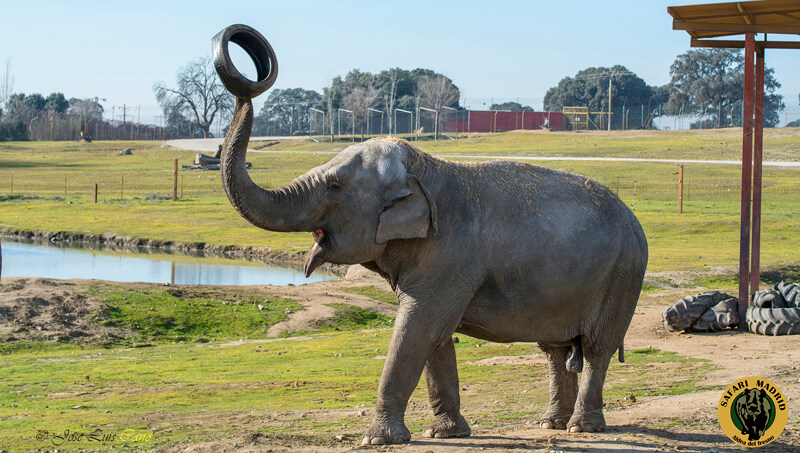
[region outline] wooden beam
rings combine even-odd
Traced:
[[[724,19],[741,17],[744,14],[737,4],[737,10],[731,9],[717,9],[714,13],[696,14],[692,15],[691,6],[707,7],[711,5],[690,5],[682,7],[667,7],[668,12],[673,18],[692,21],[705,21],[709,19]],[[751,1],[751,8],[746,12],[751,18],[764,15],[780,15],[792,17],[791,14],[800,12],[800,8],[795,3],[787,2],[787,6],[779,8],[772,6],[766,9],[755,9]],[[690,14],[680,15],[678,9],[684,10],[684,13],[689,12]],[[723,5],[732,5],[730,2]]]
[[[765,68],[764,57],[764,49],[756,49],[755,56],[755,82],[753,149],[752,207],[750,274],[750,289],[749,294],[754,294],[759,288],[760,270],[761,209],[762,201],[762,171],[764,108],[764,72]]]
[[[749,287],[750,267],[750,242],[752,178],[753,115],[754,99],[754,56],[755,50],[753,33],[747,33],[744,55],[743,98],[743,109],[742,122],[743,130],[741,180],[740,231],[740,254],[738,278],[738,305],[739,325],[740,329],[747,330],[745,315],[750,301]]]
[[[752,25],[754,22],[753,18],[747,14],[744,7],[741,2],[737,2],[736,6],[738,10],[747,24]]]
[[[714,23],[686,21],[673,20],[673,30],[697,31],[718,32],[751,33],[767,33],[790,34],[800,34],[800,25],[755,24]]]
[[[735,40],[718,40],[696,39],[691,39],[691,47],[706,48],[744,48],[746,42]],[[755,44],[756,48],[765,49],[800,49],[800,41],[756,41]]]

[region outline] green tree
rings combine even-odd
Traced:
[[[35,93],[28,95],[21,93],[16,93],[9,96],[6,104],[7,108],[7,115],[10,120],[18,120],[24,123],[28,123],[34,118],[40,115],[45,108],[46,100],[41,94]]]
[[[665,107],[665,114],[688,114],[701,115],[707,119],[694,124],[700,127],[715,127],[731,125],[741,126],[741,107],[743,92],[744,55],[740,49],[692,49],[678,56],[670,68],[671,81],[669,85],[669,99]],[[784,108],[783,97],[774,92],[781,86],[774,77],[774,69],[766,67],[764,73],[765,82],[764,113],[764,126],[774,127],[779,121],[778,112]]]
[[[460,98],[460,90],[450,79],[429,69],[418,68],[410,71],[400,68],[393,68],[373,74],[356,69],[349,72],[344,78],[337,76],[332,79],[330,88],[324,90],[323,98],[316,107],[326,109],[329,97],[331,97],[333,109],[343,108],[343,98],[356,88],[368,89],[371,85],[379,94],[380,103],[385,103],[384,99],[393,92],[393,107],[409,110],[417,109],[421,94],[418,87],[420,80],[427,77],[431,78],[444,77],[447,86],[452,86]],[[450,107],[458,107],[458,96],[454,102],[445,104]]]
[[[651,102],[654,94],[654,88],[647,85],[644,80],[623,66],[616,65],[610,68],[602,67],[591,67],[578,72],[575,77],[564,77],[557,86],[549,89],[545,94],[544,103],[547,109],[553,111],[559,111],[565,106],[586,106],[591,111],[608,111],[608,100],[609,78],[611,78],[611,85],[612,107],[625,104],[630,105],[646,105]]]
[[[66,99],[63,93],[52,93],[46,98],[45,103],[44,110],[54,113],[65,113],[69,107],[69,103]]]
[[[173,105],[161,106],[165,119],[165,130],[164,132],[167,137],[188,137],[195,138],[197,131],[196,129],[183,113],[181,108]]]
[[[95,98],[80,99],[76,98],[70,98],[69,101],[68,113],[83,116],[84,119],[89,120],[101,120],[104,109],[99,102],[99,98],[95,97]]]
[[[488,110],[509,111],[522,111],[531,112],[535,111],[531,106],[527,105],[523,105],[517,102],[505,102],[498,104],[491,104]]]
[[[270,91],[265,103],[258,115],[254,118],[253,135],[289,135],[299,131],[306,132],[310,130],[310,114],[309,109],[318,103],[323,98],[317,91],[300,88],[290,88],[288,89],[274,89]]]

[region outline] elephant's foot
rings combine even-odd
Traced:
[[[563,414],[553,413],[548,412],[544,416],[540,421],[540,425],[542,429],[552,429],[565,430],[567,427],[567,421],[571,418],[571,413]]]
[[[381,445],[389,443],[398,443],[410,441],[411,436],[409,431],[402,421],[396,422],[390,422],[383,420],[375,419],[367,430],[361,441],[361,445]]]
[[[604,431],[606,426],[603,413],[599,410],[588,413],[578,414],[574,414],[567,424],[568,431],[572,433],[587,432],[587,433]]]
[[[467,437],[471,435],[471,430],[466,420],[460,414],[454,419],[453,417],[444,415],[435,417],[434,421],[425,429],[422,435],[429,438],[454,438]]]

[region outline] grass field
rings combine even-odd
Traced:
[[[3,356],[0,371],[0,421],[3,425],[3,446],[15,452],[57,447],[70,451],[85,448],[94,450],[145,449],[181,442],[201,442],[253,431],[271,436],[306,436],[314,445],[329,443],[336,434],[357,440],[371,418],[357,408],[371,408],[391,331],[385,330],[330,332],[320,335],[260,342],[208,343],[163,342],[142,347],[118,347],[114,348],[61,346],[23,348]],[[459,374],[464,386],[464,407],[474,428],[491,429],[541,415],[547,402],[547,369],[543,356],[534,345],[499,345],[463,337],[456,346],[459,359]],[[708,363],[653,349],[628,351],[626,364],[612,363],[609,374],[615,377],[605,386],[606,411],[624,405],[629,394],[654,396],[676,394],[705,389],[699,380],[714,368]],[[430,420],[425,387],[422,380],[411,400],[406,421],[411,432],[419,432]],[[115,433],[116,439],[105,442],[84,438],[55,445],[56,437],[63,437],[66,429],[74,433],[93,433],[99,438]],[[497,357],[515,357],[532,355],[536,361],[481,367],[481,360]],[[521,392],[519,382],[527,383]],[[128,431],[128,442],[121,438]]]
[[[164,240],[197,241],[215,244],[268,246],[280,250],[299,251],[308,248],[309,235],[266,232],[252,227],[234,211],[221,190],[218,172],[179,171],[179,201],[171,201],[173,159],[184,165],[192,161],[195,153],[166,148],[155,142],[101,142],[82,144],[55,142],[16,142],[0,144],[0,225],[20,229],[106,233]],[[677,213],[677,164],[667,163],[586,162],[552,160],[537,164],[590,176],[616,192],[634,210],[644,227],[651,247],[649,270],[693,270],[738,263],[738,239],[740,171],[736,165],[685,164],[684,214]],[[464,139],[417,142],[423,150],[439,155],[484,155],[633,157],[704,159],[736,159],[741,142],[739,130],[649,132],[645,131],[577,133],[514,132],[472,136]],[[767,265],[796,262],[800,249],[800,242],[791,240],[800,230],[800,167],[765,167],[764,176],[763,240],[762,263]],[[330,159],[330,155],[307,153],[249,153],[254,181],[266,187],[276,187]],[[765,159],[797,160],[800,156],[800,128],[766,130]],[[350,142],[319,143],[291,140],[271,146],[269,150],[333,152],[348,146]],[[99,184],[99,203],[92,203],[93,184]],[[119,155],[122,148],[133,148],[133,156]]]

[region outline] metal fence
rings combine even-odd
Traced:
[[[176,178],[171,168],[162,171],[150,172],[146,175],[122,172],[118,173],[72,173],[60,175],[53,173],[43,179],[40,174],[14,170],[0,170],[0,199],[11,200],[16,199],[37,198],[66,201],[92,202],[96,184],[99,202],[116,202],[124,200],[158,200],[171,199]],[[678,202],[679,186],[677,179],[678,165],[649,173],[647,180],[642,181],[624,173],[616,175],[611,171],[606,171],[595,179],[617,194],[630,206],[643,201]],[[729,202],[735,204],[740,202],[740,179],[733,172],[709,172],[705,166],[700,167],[687,164],[683,184],[683,205],[690,208],[694,202]],[[218,171],[180,170],[177,174],[176,194],[179,199],[212,199],[221,204],[228,204],[227,197],[222,189]],[[771,201],[796,201],[800,190],[800,179],[783,177],[771,179],[765,176],[763,187],[764,199]],[[271,181],[271,177],[253,170],[254,181],[265,187],[274,187],[282,181]]]
[[[167,129],[153,125],[130,122],[110,121],[95,119],[88,120],[79,115],[61,114],[47,114],[34,117],[28,125],[29,135],[30,140],[75,141],[82,139],[101,140],[160,140],[174,138],[168,133]]]

